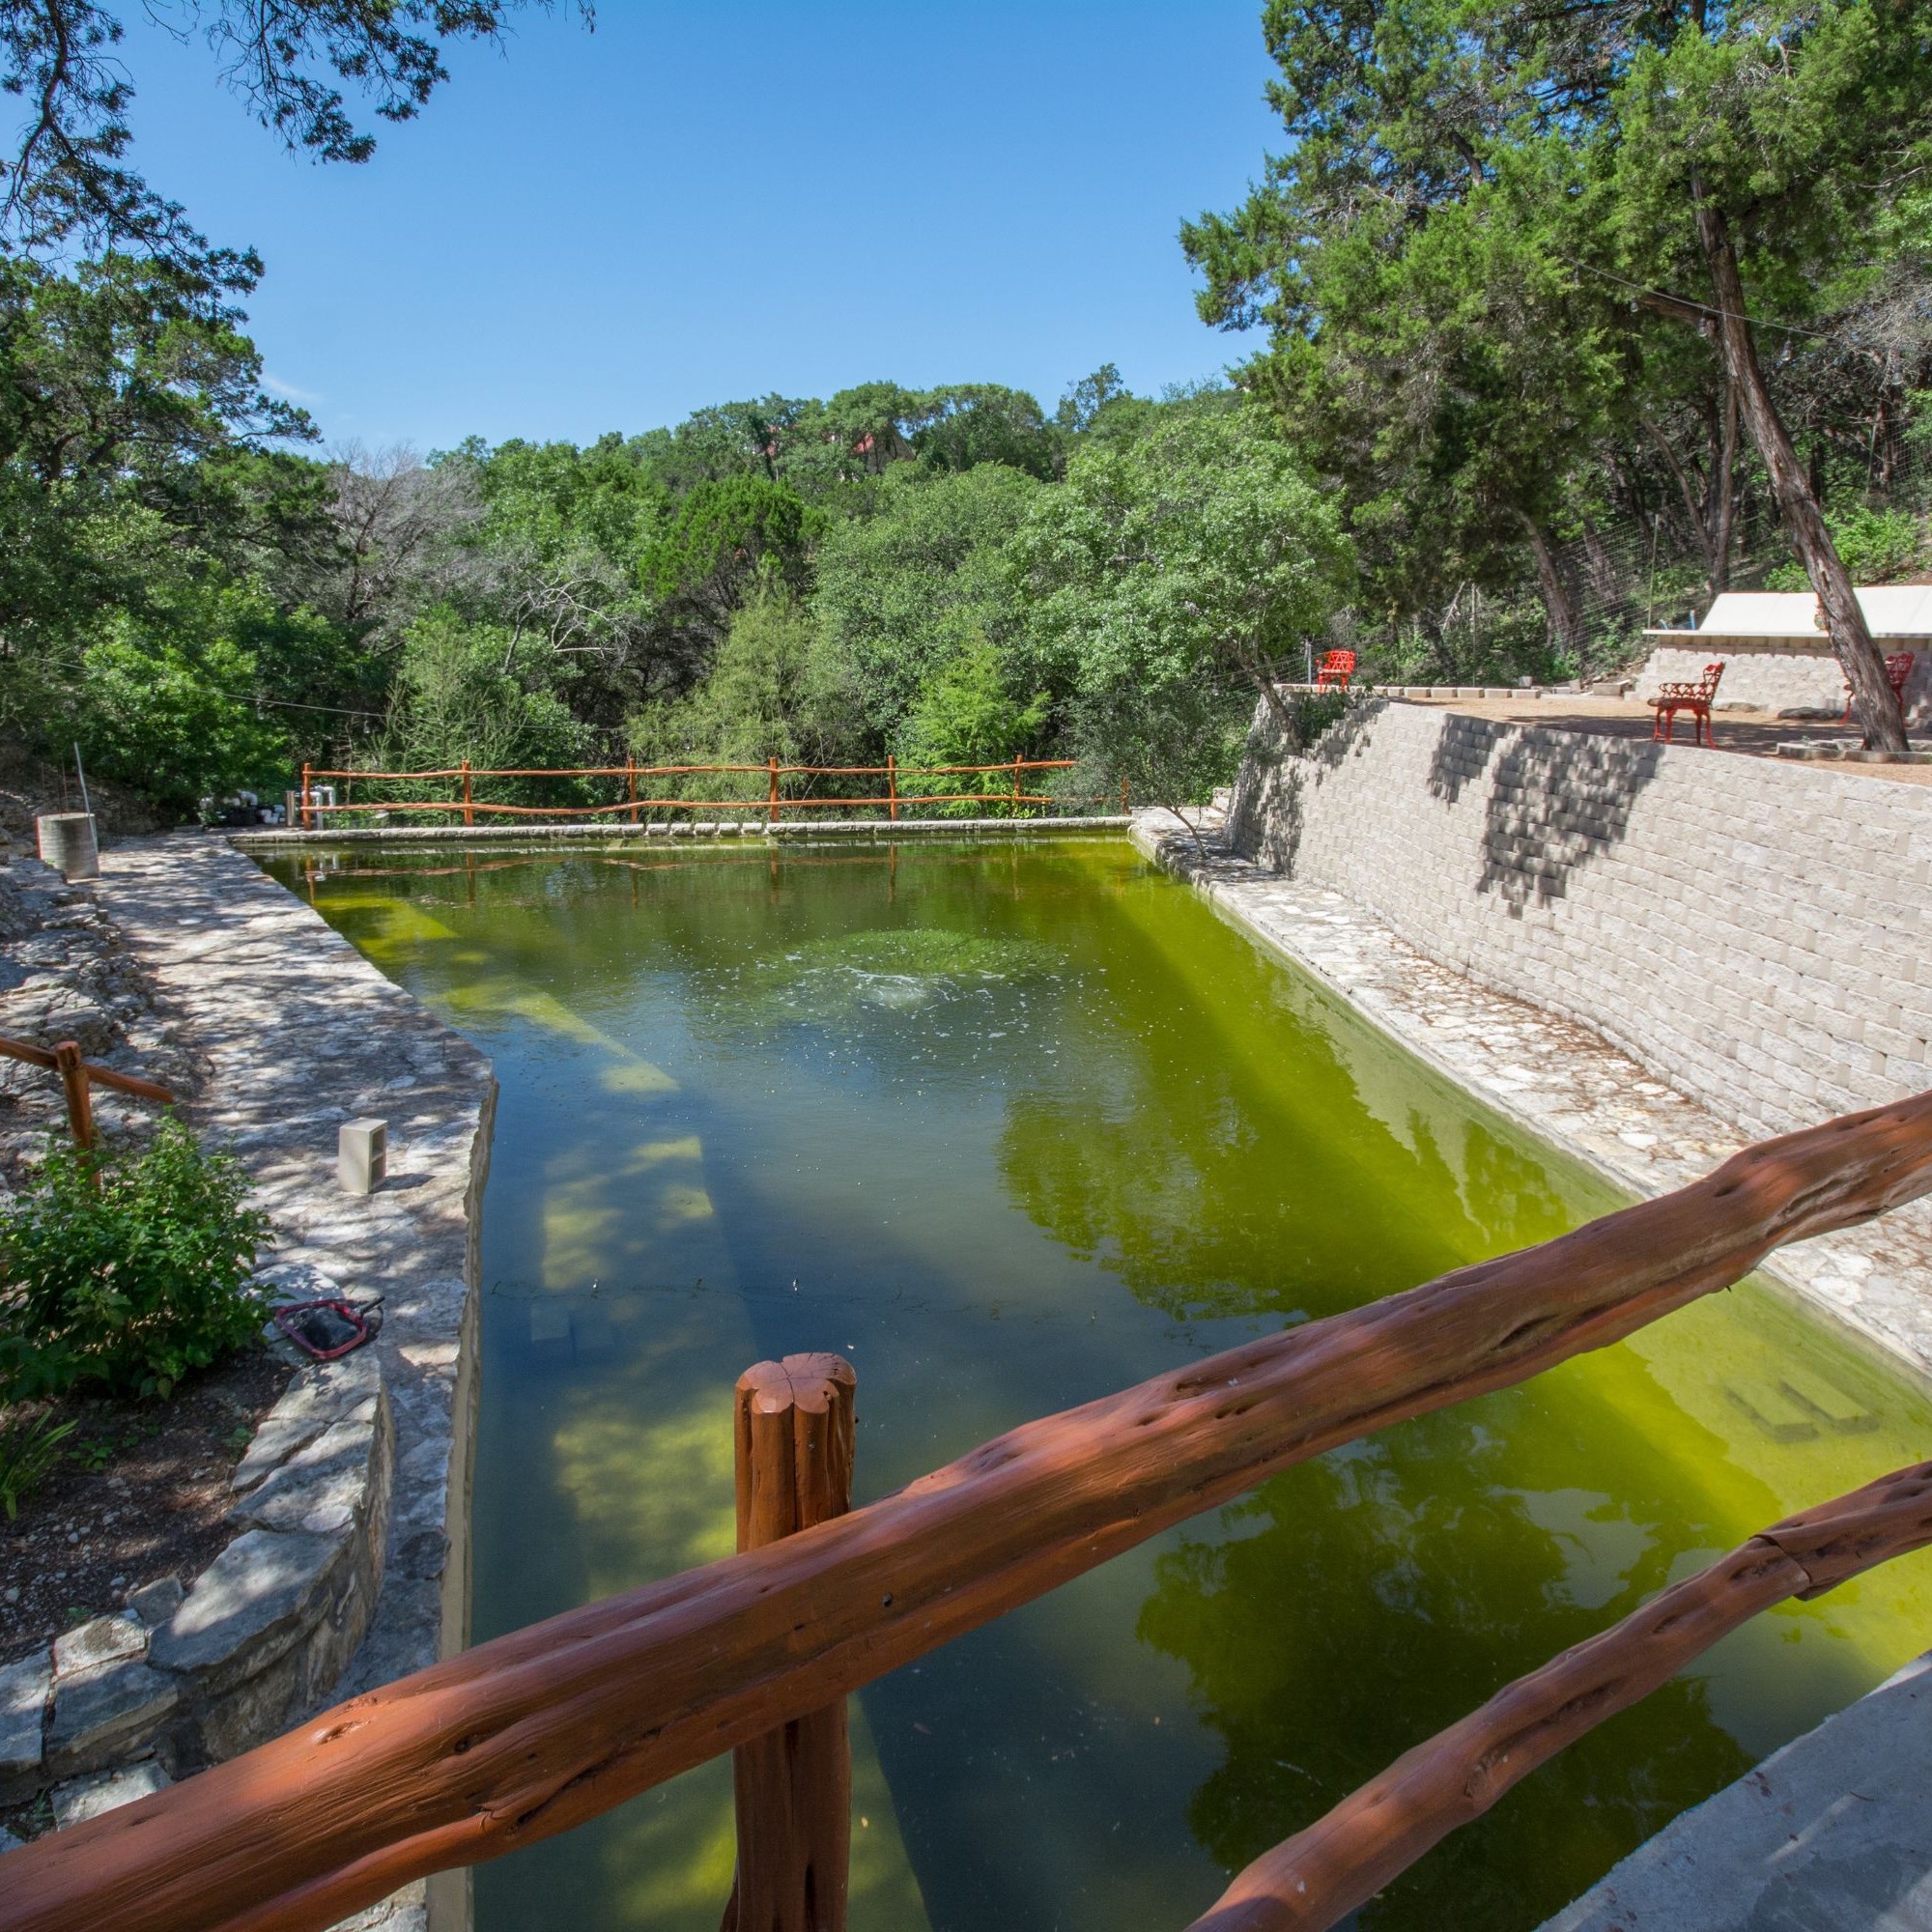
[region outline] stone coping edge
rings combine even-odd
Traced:
[[[1048,838],[1126,831],[1133,822],[1130,814],[1062,819],[842,820],[768,824],[761,819],[713,819],[692,822],[589,826],[382,827],[315,831],[285,829],[230,832],[221,836],[237,850],[250,853],[355,844],[421,844],[457,846],[474,844],[605,844],[653,838],[687,840],[723,837],[786,842],[828,837],[890,841],[900,838]]]
[[[1904,1666],[1883,1685],[1774,1753],[1752,1772],[1679,1817],[1623,1860],[1584,1894],[1546,1922],[1541,1932],[1747,1932],[1768,1926],[1815,1927],[1826,1932],[1924,1926],[1925,1872],[1932,1867],[1932,1652]]]

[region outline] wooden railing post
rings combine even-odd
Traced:
[[[779,766],[776,757],[772,757],[768,760],[769,781],[768,808],[768,824],[776,825],[779,813]]]
[[[637,771],[635,753],[627,754],[627,801],[631,807],[630,821],[634,826],[639,822],[639,815],[635,808],[638,800],[637,781]]]
[[[462,760],[463,818],[466,827],[473,827],[474,821],[470,761],[467,757]]]
[[[734,1750],[734,1776],[738,1851],[734,1886],[723,1918],[723,1932],[844,1932],[848,1882],[851,1769],[845,1702],[842,1698]],[[738,1548],[752,1550],[848,1512],[850,1501],[854,1440],[854,1370],[841,1355],[811,1353],[753,1365],[737,1380],[734,1418]]]
[[[1010,813],[1016,818],[1019,812],[1021,760],[1016,756],[1012,763]]]
[[[889,781],[889,813],[892,820],[896,821],[898,817],[898,804],[896,782],[896,769],[895,754],[889,753],[887,771]]]
[[[305,762],[302,771],[299,800],[299,818],[300,828],[305,831],[311,828],[311,816],[312,766]]]
[[[57,1042],[53,1050],[56,1065],[63,1083],[70,1124],[76,1147],[83,1151],[92,1150],[96,1143],[88,1070],[79,1046],[72,1040]]]

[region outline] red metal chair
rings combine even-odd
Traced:
[[[1655,713],[1653,738],[1671,742],[1674,732],[1674,719],[1679,711],[1690,711],[1693,721],[1693,741],[1715,749],[1715,734],[1710,711],[1724,669],[1722,661],[1707,664],[1699,681],[1664,683],[1651,702]]]
[[[1915,660],[1915,653],[1911,650],[1886,655],[1885,662],[1888,679],[1900,711],[1901,721],[1905,714],[1905,686],[1911,675]],[[1848,676],[1844,679],[1846,698],[1845,711],[1840,723],[1849,724],[1852,719],[1852,684]]]
[[[1337,649],[1326,652],[1318,670],[1315,688],[1319,691],[1330,689],[1349,689],[1358,660],[1353,650]]]

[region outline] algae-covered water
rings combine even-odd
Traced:
[[[1616,1204],[1608,1190],[1435,1077],[1114,840],[1027,847],[946,845],[299,858],[270,867],[386,970],[488,1050],[503,1089],[484,1219],[483,1384],[474,1510],[476,1638],[728,1552],[733,1538],[728,1391],[743,1366],[794,1349],[842,1349],[859,1371],[858,1496],[873,1498],[1018,1421],[1565,1229]],[[1673,1316],[1628,1344],[1320,1459],[872,1687],[855,1700],[854,1932],[1164,1932],[1205,1909],[1232,1871],[1515,1675],[1608,1623],[1773,1519],[1928,1453],[1926,1395],[1766,1289],[1747,1286]],[[1753,1624],[1640,1708],[1604,1725],[1359,1914],[1377,1932],[1532,1928],[1639,1840],[1932,1642],[1932,1554]],[[731,1866],[729,1766],[716,1763],[582,1830],[477,1870],[479,1932],[716,1932]]]

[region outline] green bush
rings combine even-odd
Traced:
[[[1921,541],[1920,526],[1916,518],[1903,510],[1875,510],[1861,504],[1827,514],[1829,531],[1849,575],[1858,585],[1889,583],[1911,572],[1917,566]],[[1772,570],[1765,579],[1768,589],[1801,591],[1809,587],[1808,574],[1802,562],[1788,561]]]
[[[242,1206],[250,1183],[239,1164],[227,1154],[204,1152],[186,1126],[167,1115],[150,1145],[136,1154],[105,1159],[57,1146],[0,1224],[0,1401],[60,1393],[79,1382],[98,1381],[119,1396],[166,1396],[187,1372],[208,1366],[255,1335],[268,1316],[272,1297],[250,1282],[258,1251],[269,1239],[268,1217]]]

